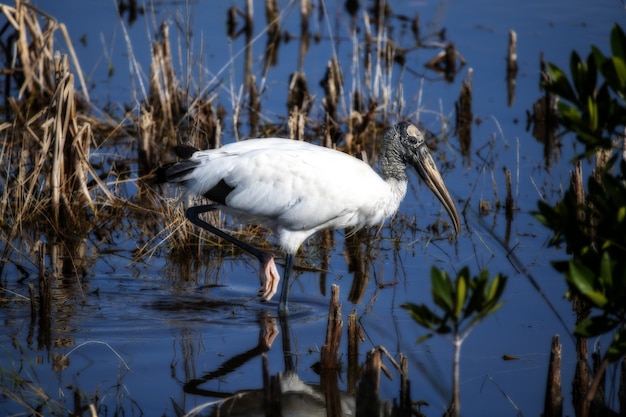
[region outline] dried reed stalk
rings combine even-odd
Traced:
[[[334,57],[327,63],[327,67],[324,79],[320,82],[325,92],[325,98],[321,101],[326,111],[327,116],[333,124],[337,124],[337,106],[342,92],[343,80],[339,63],[337,58]]]
[[[337,367],[338,354],[343,326],[343,322],[341,312],[341,305],[339,302],[339,288],[335,283],[331,287],[331,299],[330,303],[325,344],[321,347],[321,357],[320,364],[322,369],[336,369]]]
[[[18,225],[49,207],[53,225],[58,226],[61,216],[61,206],[66,207],[69,221],[75,220],[75,210],[86,205],[94,206],[88,187],[87,178],[90,171],[89,156],[92,133],[88,122],[79,123],[76,107],[78,101],[88,106],[89,98],[84,79],[66,28],[51,17],[25,2],[17,1],[15,7],[0,4],[0,10],[16,33],[9,38],[15,39],[15,57],[7,71],[13,75],[22,74],[21,83],[16,86],[18,96],[6,98],[15,116],[13,125],[3,124],[3,129],[12,129],[9,144],[2,148],[2,165],[7,166],[8,179],[5,185],[4,196],[13,195],[12,199],[3,198],[3,205],[14,204],[11,209],[13,225]],[[68,57],[55,52],[55,37],[58,32],[62,35],[70,52],[76,73],[71,73]],[[79,98],[74,88],[75,77],[82,86],[83,96]],[[18,229],[14,229],[10,236],[15,237]],[[21,80],[14,76],[12,80]]]
[[[89,165],[90,136],[84,134],[85,130],[79,129],[76,114],[74,91],[74,76],[69,71],[67,56],[62,57],[57,52],[55,60],[56,87],[47,120],[43,124],[49,124],[51,128],[46,133],[43,138],[44,143],[50,143],[53,155],[50,175],[51,191],[51,200],[50,204],[53,215],[54,224],[59,224],[61,213],[61,200],[64,200],[67,212],[75,223],[77,219],[71,206],[82,206],[86,202],[93,206],[87,185],[87,169],[84,165]],[[84,156],[88,159],[83,159],[80,155]]]
[[[75,73],[81,86],[82,98],[88,106],[90,102],[87,86],[69,34],[64,24],[58,23],[55,19],[23,0],[16,0],[15,7],[0,3],[0,11],[6,18],[9,24],[15,32],[15,42],[14,49],[16,55],[12,67],[6,69],[12,74],[19,74],[24,77],[19,88],[18,100],[26,96],[34,95],[40,98],[44,104],[47,97],[53,92],[53,80],[50,76],[54,67],[54,38],[57,33],[61,34],[71,58]],[[39,23],[43,20],[43,26]]]
[[[347,382],[347,389],[350,394],[354,394],[356,391],[356,385],[358,378],[358,374],[359,366],[358,361],[359,341],[361,340],[360,335],[360,329],[357,320],[356,309],[348,315],[348,359]]]
[[[470,156],[471,144],[471,129],[473,120],[472,105],[472,71],[471,67],[468,71],[467,79],[462,82],[461,90],[459,100],[455,103],[456,111],[456,133],[460,142],[461,153],[466,161],[467,166],[471,160]]]
[[[147,175],[162,161],[166,159],[166,152],[179,141],[176,135],[183,128],[187,127],[187,142],[198,148],[213,148],[219,146],[221,137],[222,128],[221,124],[226,112],[220,107],[216,110],[212,104],[214,97],[208,97],[199,96],[192,100],[190,105],[186,108],[183,104],[189,101],[188,96],[189,92],[182,88],[174,69],[170,43],[170,34],[168,25],[164,23],[160,26],[158,40],[154,42],[152,49],[152,58],[150,68],[150,78],[147,105],[142,108],[137,123],[139,134],[138,149],[139,169],[141,175]]]
[[[516,76],[518,71],[517,54],[517,35],[514,30],[510,30],[509,35],[509,41],[507,57],[507,97],[508,106],[512,107],[515,97]]]
[[[150,66],[150,76],[148,100],[148,105],[146,109],[142,109],[141,118],[147,117],[149,120],[139,122],[144,134],[146,124],[154,124],[151,137],[143,137],[139,144],[139,157],[152,156],[149,160],[140,162],[146,166],[154,166],[158,161],[154,159],[160,157],[158,151],[163,143],[157,143],[157,138],[163,138],[159,141],[167,143],[168,137],[173,144],[175,132],[175,120],[180,115],[181,107],[181,101],[180,92],[172,62],[168,25],[164,23],[160,26],[158,40],[152,44],[152,60]]]
[[[561,391],[561,351],[562,347],[559,340],[559,336],[555,335],[552,339],[551,346],[550,360],[548,372],[546,392],[545,396],[543,417],[562,417],[563,397]]]

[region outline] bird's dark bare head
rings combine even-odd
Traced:
[[[402,122],[385,130],[384,139],[381,151],[381,164],[385,178],[401,181],[408,181],[406,170],[407,165],[413,166],[420,177],[440,201],[450,216],[457,236],[460,232],[460,219],[455,205],[450,196],[448,191],[425,142],[422,132],[415,126],[408,122]]]
[[[384,177],[405,181],[408,180],[406,169],[407,163],[415,167],[415,161],[422,152],[422,148],[426,148],[423,135],[414,125],[409,122],[401,122],[396,125],[388,128],[385,132],[381,152],[381,160]]]

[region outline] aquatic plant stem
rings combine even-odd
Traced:
[[[453,344],[454,346],[453,373],[453,396],[452,413],[448,413],[449,416],[458,417],[460,416],[460,389],[459,385],[460,375],[460,360],[461,346],[463,342],[463,337],[460,336],[458,332],[455,333]]]

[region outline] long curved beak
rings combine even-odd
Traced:
[[[418,174],[425,183],[440,201],[448,213],[451,219],[457,236],[460,234],[461,224],[459,215],[456,207],[437,168],[434,160],[430,154],[426,145],[424,144],[418,148],[418,153],[414,156],[415,160],[411,161]]]

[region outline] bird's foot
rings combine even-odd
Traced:
[[[276,294],[280,280],[280,276],[276,267],[273,256],[267,254],[263,259],[260,259],[261,263],[260,275],[261,287],[258,292],[258,294],[264,301],[268,301]]]
[[[271,347],[276,337],[279,333],[276,323],[276,319],[268,314],[263,318],[263,326],[262,331],[260,335],[259,342],[259,346],[263,346],[264,351],[268,351]]]

